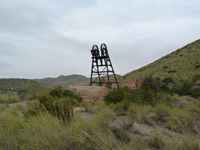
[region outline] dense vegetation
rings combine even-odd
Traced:
[[[26,79],[0,79],[0,95],[7,95],[13,97],[11,96],[16,96],[20,97],[21,100],[23,100],[27,98],[28,93],[27,88],[28,88],[30,84],[31,85],[35,84],[40,85],[39,88],[41,90],[47,89],[48,88],[47,85],[43,84],[39,84],[38,82],[32,80]]]
[[[176,94],[183,95],[189,95],[195,98],[200,98],[200,90],[198,87],[197,89],[193,88],[192,87],[196,81],[200,79],[200,76],[198,76],[191,81],[190,83],[186,82],[183,81],[181,85],[180,85],[175,84],[174,86],[172,79],[168,78],[168,80],[160,80],[160,78],[154,78],[152,76],[145,78],[142,85],[140,89],[136,89],[134,90],[127,87],[120,88],[112,90],[112,91],[105,96],[105,102],[109,104],[109,103],[113,103],[115,104],[122,101],[127,105],[132,102],[132,103],[136,103],[142,105],[151,104],[149,105],[153,106],[159,103],[168,103],[168,104],[172,102],[172,99],[165,99],[162,97],[171,97],[171,96]],[[170,83],[170,88],[169,86]]]

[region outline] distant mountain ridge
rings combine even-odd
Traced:
[[[86,77],[82,75],[77,75],[73,74],[75,75],[63,76],[65,75],[60,75],[59,77],[55,78],[51,77],[42,79],[28,79],[10,78],[4,78],[0,79],[0,94],[17,94],[24,97],[24,95],[27,95],[27,89],[30,84],[40,84],[40,89],[45,89],[52,88],[55,86],[62,86],[68,89],[69,85],[89,85],[89,78]]]
[[[48,78],[38,79],[34,79],[34,81],[36,81],[40,83],[44,83],[54,86],[62,86],[66,88],[68,88],[70,84],[71,85],[89,85],[89,78],[86,77],[82,75],[72,74],[74,75],[69,75],[67,76],[61,75],[55,78],[50,77]]]

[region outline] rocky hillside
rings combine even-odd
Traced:
[[[200,40],[198,40],[185,46],[169,54],[154,62],[139,69],[133,71],[123,76],[122,80],[128,80],[138,78],[144,78],[148,76],[157,77],[161,79],[170,78],[174,80],[175,81],[185,80],[189,80],[195,77],[200,75]]]

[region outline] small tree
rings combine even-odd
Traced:
[[[40,84],[32,83],[34,84],[29,84],[27,88],[28,93],[29,93],[28,99],[33,100],[33,99],[37,99],[37,98],[39,91]]]

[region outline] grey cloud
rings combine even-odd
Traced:
[[[0,64],[1,71],[6,71],[4,70],[11,69],[13,67],[12,63],[6,62],[8,61],[2,61],[1,59]]]
[[[66,1],[60,0],[56,1],[52,0],[21,0],[17,1],[11,0],[0,0],[0,62],[5,72],[0,72],[0,76],[9,77],[23,77],[30,78],[52,76],[57,76],[61,74],[71,74],[75,73],[89,76],[90,72],[91,58],[90,50],[93,44],[99,45],[103,42],[107,43],[111,58],[117,74],[124,74],[149,63],[178,48],[186,44],[199,38],[200,32],[199,25],[200,27],[200,2],[197,0],[186,1],[188,0],[176,0],[172,1],[160,0],[106,0]]]

